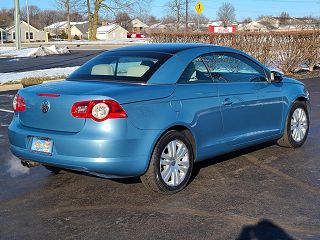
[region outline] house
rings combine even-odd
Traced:
[[[245,24],[239,24],[238,30],[241,31],[258,32],[265,32],[270,30],[270,28],[263,24],[258,22],[259,21],[252,21],[252,22]]]
[[[71,36],[74,37],[76,36],[80,38],[78,39],[86,39],[88,38],[88,34],[89,24],[87,21],[86,23],[80,24],[76,24],[71,27]]]
[[[84,21],[82,22],[70,22],[71,32],[71,36],[74,37],[75,35],[79,36],[80,39],[81,37],[78,35],[82,35],[82,39],[87,37],[88,29],[88,21]],[[61,22],[57,22],[45,27],[44,29],[49,32],[51,36],[57,36],[62,34],[62,32],[65,32],[65,34],[68,30],[68,23],[67,21],[63,21]],[[73,31],[72,29],[73,27]]]
[[[30,41],[34,42],[37,41],[46,41],[46,32],[44,31],[39,30],[31,25],[30,26]],[[21,35],[21,40],[22,42],[26,42],[29,41],[29,29],[28,24],[24,21],[20,21]],[[15,25],[12,26],[6,29],[7,35],[7,41],[15,41],[16,31],[15,33],[16,29]]]
[[[7,41],[7,34],[5,30],[1,28],[0,29],[0,41],[1,45],[4,41]]]
[[[149,26],[141,21],[137,18],[132,20],[131,20],[130,24],[131,28],[130,31],[133,33],[145,33],[146,31],[149,27]]]
[[[97,29],[97,34],[96,36],[98,40],[111,40],[126,39],[128,31],[120,26],[121,25],[114,24],[110,24],[112,25],[102,26],[98,28]]]

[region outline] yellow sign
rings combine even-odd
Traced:
[[[200,1],[199,0],[195,7],[195,9],[199,15],[200,15],[204,8],[204,7]]]

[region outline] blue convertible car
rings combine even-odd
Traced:
[[[242,52],[231,48],[200,44],[149,44],[122,48],[105,52],[83,65],[64,81],[35,86],[20,90],[14,99],[13,105],[15,112],[9,131],[10,147],[13,154],[20,158],[25,166],[43,165],[54,173],[62,169],[71,169],[112,178],[140,176],[144,185],[154,191],[165,193],[174,193],[184,188],[188,182],[195,162],[204,160],[220,154],[272,140],[277,140],[279,145],[296,148],[302,146],[308,136],[310,107],[308,91],[301,82],[283,76],[279,73],[271,71],[256,60]]]

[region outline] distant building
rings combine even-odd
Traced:
[[[5,29],[0,28],[0,43],[7,41],[7,34]]]
[[[72,26],[71,29],[71,36],[73,37],[78,36],[80,40],[81,39],[88,39],[88,33],[89,23],[87,22],[88,23],[81,24],[77,24]]]
[[[88,21],[84,21],[82,22],[70,22],[71,32],[71,36],[73,37],[78,34],[75,33],[82,35],[82,38],[86,38],[87,37],[88,29]],[[67,33],[68,29],[68,25],[67,21],[63,21],[61,22],[57,22],[45,27],[44,29],[49,32],[51,36],[56,36],[61,35],[62,31],[63,32]],[[79,38],[81,38],[80,35]],[[73,32],[72,30],[73,27]]]
[[[240,31],[257,32],[265,32],[270,30],[270,28],[269,28],[265,25],[256,21],[252,21],[252,22],[245,24],[239,24],[238,30]]]
[[[208,31],[212,33],[235,33],[237,30],[237,23],[229,24],[225,26],[222,21],[222,25],[218,26],[213,24],[214,23],[209,23],[208,26]]]
[[[131,19],[130,26],[131,24],[131,29],[128,31],[131,31],[131,33],[145,33],[146,31],[149,27],[148,25],[144,23],[140,20],[137,18],[132,20]]]
[[[261,31],[265,32],[270,31],[295,31],[308,30],[319,29],[320,27],[320,23],[317,21],[313,19],[305,18],[297,18],[291,17],[287,18],[275,17],[267,16],[269,17],[264,17],[257,21],[253,21],[249,23],[243,24],[239,24],[239,31],[244,31],[257,32]]]
[[[98,40],[113,40],[126,39],[128,31],[120,26],[121,25],[113,24],[111,25],[110,25],[99,27],[97,29],[97,34],[96,36]]]
[[[39,30],[31,25],[30,26],[30,40],[31,42],[40,41],[45,41],[46,39],[46,32],[44,31]],[[21,21],[20,23],[21,33],[21,40],[22,42],[26,42],[29,41],[29,30],[28,25],[25,21]],[[15,30],[16,31],[15,25],[12,26],[6,29],[7,35],[7,41],[15,41],[16,34]]]

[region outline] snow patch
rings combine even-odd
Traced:
[[[54,77],[64,75],[68,75],[77,69],[80,66],[75,66],[77,67],[56,68],[47,69],[23,72],[4,73],[0,74],[0,84],[2,84],[6,82],[15,81],[20,81],[24,78],[37,77]]]
[[[35,48],[24,48],[20,50],[16,50],[16,48],[14,47],[0,47],[0,58],[12,58],[17,57],[15,58],[32,57],[45,56],[50,55],[65,54],[70,53],[67,47],[57,47],[54,45],[50,46],[43,46]]]

